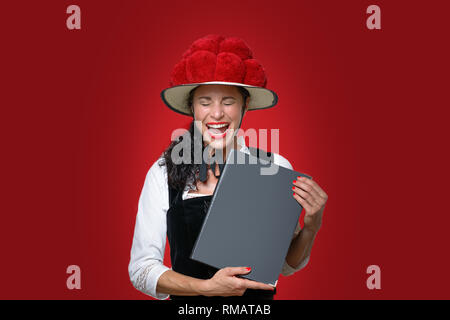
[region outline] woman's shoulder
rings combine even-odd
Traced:
[[[149,180],[155,180],[160,183],[164,184],[167,180],[167,171],[163,155],[159,155],[161,156],[155,161],[153,163],[150,167],[147,172],[146,179]]]
[[[284,167],[288,169],[293,170],[293,166],[291,164],[286,158],[281,155],[277,153],[272,153],[273,155],[273,161],[276,165]]]

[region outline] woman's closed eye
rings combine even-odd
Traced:
[[[229,102],[227,103],[222,103],[226,106],[230,106],[234,104],[234,102],[230,102],[232,103]],[[207,107],[205,106],[210,106],[210,104],[201,104],[201,105]]]

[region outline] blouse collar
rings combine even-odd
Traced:
[[[250,152],[247,146],[246,145],[245,141],[244,136],[238,136],[237,138],[237,142],[240,147],[239,151],[249,154]]]

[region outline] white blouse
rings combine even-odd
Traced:
[[[169,199],[166,166],[159,166],[160,157],[152,166],[147,173],[142,191],[139,199],[138,208],[129,265],[128,269],[131,282],[136,289],[157,299],[166,299],[170,296],[167,294],[156,292],[157,283],[160,276],[166,271],[171,269],[163,264],[166,241],[166,214],[169,207]],[[305,267],[309,260],[309,255],[301,262],[297,268],[293,268],[285,261],[282,271],[282,275],[288,276]],[[278,154],[274,153],[274,163],[292,170],[292,167],[288,160]],[[240,146],[240,151],[250,154],[242,136],[237,138]],[[190,187],[187,185],[181,198],[186,199],[197,195],[189,193]],[[295,231],[295,236],[301,231],[299,222]]]

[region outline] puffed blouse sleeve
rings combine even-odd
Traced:
[[[149,170],[146,176],[139,200],[129,264],[128,268],[130,280],[135,288],[140,291],[157,299],[167,299],[169,295],[156,292],[156,288],[159,277],[165,272],[171,269],[163,264],[166,241],[166,215],[168,208],[168,191],[166,167],[158,165],[161,158],[155,162]]]

